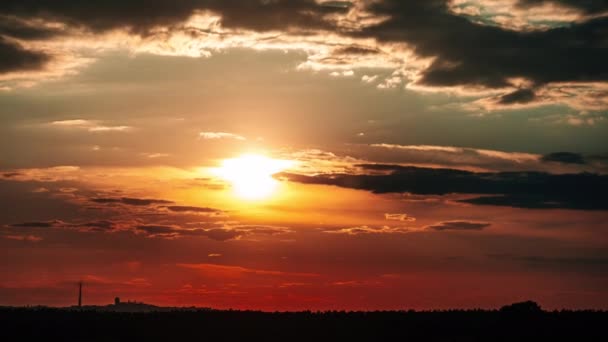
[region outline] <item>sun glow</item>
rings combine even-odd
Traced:
[[[271,159],[265,156],[254,154],[247,154],[237,158],[224,160],[219,168],[215,169],[214,173],[232,184],[233,192],[239,197],[243,199],[254,200],[264,199],[270,197],[277,189],[279,182],[271,176],[294,165],[295,161]]]

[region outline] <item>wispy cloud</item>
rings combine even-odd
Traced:
[[[333,234],[359,235],[366,234],[403,234],[418,230],[416,228],[404,227],[378,226],[372,226],[362,225],[364,226],[359,226],[336,229],[323,230],[324,233]]]
[[[199,138],[206,140],[230,139],[245,141],[247,139],[243,136],[237,134],[224,132],[200,132],[199,134]]]
[[[39,236],[33,235],[28,235],[5,235],[4,238],[6,239],[19,241],[32,242],[39,242],[43,240],[43,238]]]
[[[66,120],[54,121],[50,123],[53,126],[66,128],[86,130],[90,132],[126,132],[131,131],[134,127],[123,125],[118,125],[114,126],[101,124],[101,122],[97,120],[72,119]]]

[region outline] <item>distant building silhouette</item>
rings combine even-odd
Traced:
[[[119,297],[115,297],[114,301],[114,305],[115,305],[117,306],[121,304],[120,298]]]
[[[527,301],[515,303],[501,307],[500,311],[504,313],[519,314],[525,314],[538,313],[542,312],[540,305],[533,301]]]

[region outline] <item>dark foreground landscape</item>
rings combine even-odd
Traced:
[[[37,308],[0,308],[0,340],[5,341],[337,341],[361,340],[374,341],[523,341],[606,341],[608,337],[608,312],[590,311],[543,311],[532,305],[520,304],[493,311],[480,310],[423,312],[405,311],[381,312],[319,312],[271,313],[247,311],[185,310],[162,312],[116,312],[89,310]]]

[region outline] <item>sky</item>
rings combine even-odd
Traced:
[[[159,305],[268,310],[358,310],[492,308],[531,298],[547,309],[608,309],[608,62],[608,3],[603,0],[358,0],[346,1],[284,0],[77,1],[3,0],[0,4],[0,254],[0,305],[76,305],[79,280],[84,282],[83,304],[106,305],[118,297]]]

